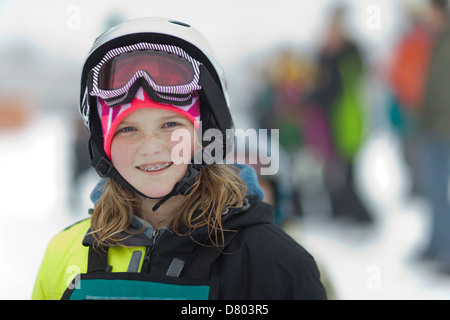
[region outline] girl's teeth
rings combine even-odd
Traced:
[[[169,166],[170,164],[171,163],[166,163],[166,164],[151,166],[146,167],[142,167],[143,170],[148,171],[155,171],[163,169]]]

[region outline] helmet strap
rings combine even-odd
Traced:
[[[182,180],[176,183],[174,187],[170,193],[162,198],[152,209],[152,211],[156,211],[160,206],[173,196],[179,195],[179,194],[183,195],[187,195],[191,191],[190,189],[193,185],[196,178],[200,172],[200,169],[205,165],[197,165],[190,163],[185,175]]]

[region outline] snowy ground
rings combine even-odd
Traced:
[[[429,218],[426,203],[420,199],[412,200],[403,196],[406,184],[405,171],[399,160],[396,143],[388,134],[382,134],[370,139],[361,157],[360,176],[361,188],[368,202],[376,213],[378,223],[374,228],[356,229],[344,224],[334,223],[329,219],[308,217],[299,223],[291,223],[286,230],[302,243],[316,258],[333,287],[338,299],[450,299],[450,276],[439,275],[428,265],[415,261],[414,257],[425,242]],[[71,163],[69,144],[71,137],[66,123],[61,121],[62,117],[55,114],[46,114],[35,119],[24,129],[8,132],[0,132],[0,176],[3,182],[0,186],[0,197],[2,204],[0,215],[0,240],[2,244],[2,258],[0,266],[0,299],[29,299],[37,272],[48,241],[63,228],[87,214],[76,214],[67,208],[68,181]],[[95,182],[91,176],[86,176],[80,198],[87,198],[88,190]],[[88,206],[87,200],[76,211],[85,212]],[[383,173],[397,178],[387,183]]]

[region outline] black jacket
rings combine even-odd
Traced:
[[[189,235],[183,236],[177,235],[169,229],[163,232],[155,243],[142,233],[124,240],[124,244],[128,246],[148,246],[148,256],[142,267],[142,273],[159,280],[164,280],[175,258],[186,263],[177,277],[181,280],[216,278],[213,296],[218,299],[232,300],[307,299],[326,299],[326,293],[320,279],[319,271],[313,258],[305,249],[289,236],[278,226],[273,223],[273,214],[272,207],[255,197],[248,197],[247,208],[231,210],[223,219],[224,229],[231,230],[225,233],[235,235],[228,245],[220,252],[216,247],[208,245],[208,233],[206,227],[200,228]],[[85,245],[90,245],[94,242],[92,236],[88,233],[83,241]],[[203,253],[202,258],[198,259],[199,252]]]
[[[236,236],[226,248],[226,253],[219,256],[211,266],[211,275],[219,276],[219,299],[326,299],[326,294],[320,279],[319,271],[313,258],[309,253],[278,226],[273,223],[273,214],[272,207],[252,197],[250,201],[250,208],[242,212],[235,213],[225,219],[224,229],[240,230]]]

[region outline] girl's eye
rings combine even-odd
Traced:
[[[120,128],[119,131],[118,129],[116,133],[125,132],[131,132],[137,130],[133,127],[122,127],[124,128]]]
[[[169,122],[163,125],[165,126],[162,127],[168,128],[178,126],[178,123],[174,122]]]

